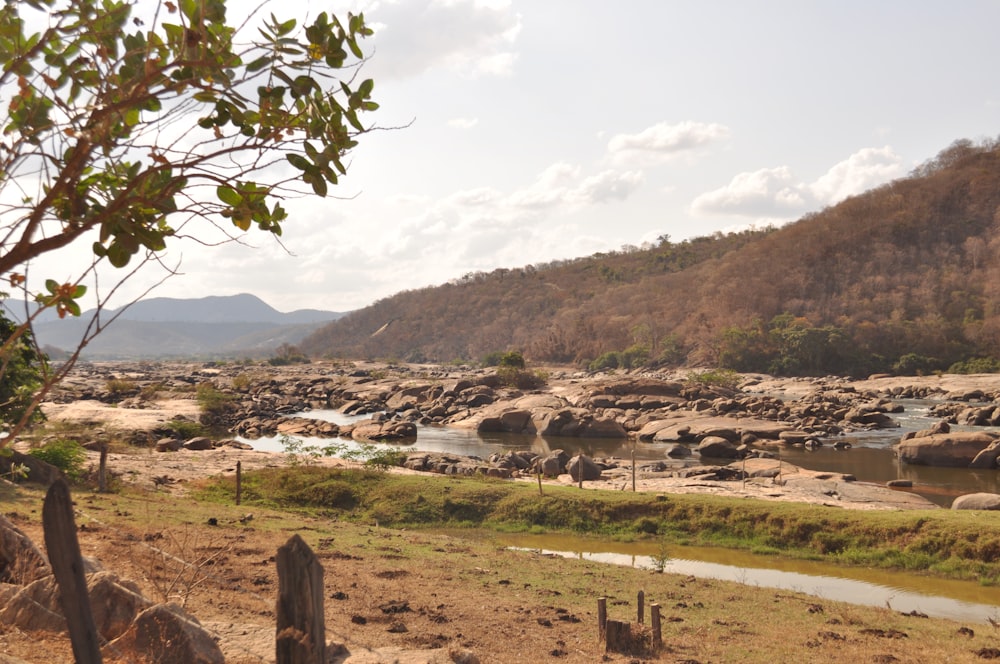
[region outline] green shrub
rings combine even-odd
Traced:
[[[983,357],[979,358],[971,358],[967,360],[954,363],[948,368],[947,373],[958,374],[993,373],[1000,373],[1000,363],[995,358],[989,357]]]
[[[618,369],[621,365],[621,360],[620,353],[612,350],[601,355],[596,359],[587,364],[590,371],[599,371],[611,369]]]
[[[717,386],[729,389],[736,389],[740,381],[740,376],[736,371],[729,369],[717,369],[700,372],[694,372],[688,375],[687,382],[692,383],[711,386]]]
[[[545,375],[539,372],[534,372],[525,370],[510,366],[500,366],[497,370],[497,374],[504,386],[513,387],[523,390],[539,389],[546,384]]]
[[[177,438],[188,439],[204,435],[204,428],[200,423],[189,420],[171,420],[165,426],[172,431]]]
[[[941,361],[935,358],[923,356],[915,353],[909,353],[900,357],[898,361],[893,365],[893,372],[898,375],[914,375],[921,376],[930,374],[937,370],[942,368]]]
[[[86,451],[80,444],[75,441],[67,439],[56,439],[38,448],[30,450],[28,454],[58,468],[71,480],[76,480],[80,478],[84,470],[83,465],[86,460]]]
[[[225,410],[225,406],[233,400],[234,397],[219,390],[210,382],[205,382],[198,385],[196,389],[196,399],[203,412],[217,412]]]

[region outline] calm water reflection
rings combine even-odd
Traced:
[[[781,459],[812,470],[852,474],[860,481],[882,484],[894,478],[913,481],[915,492],[942,506],[948,507],[956,496],[974,492],[1000,493],[1000,472],[954,468],[936,468],[899,464],[891,449],[905,432],[925,429],[937,420],[927,416],[932,402],[924,400],[903,400],[904,412],[891,417],[901,424],[899,428],[870,432],[857,433],[841,438],[852,443],[852,450],[839,451],[828,445],[812,451],[799,448],[780,448]],[[664,445],[612,439],[545,438],[534,436],[497,433],[482,434],[469,430],[435,426],[420,426],[416,441],[407,447],[424,451],[476,456],[486,459],[492,453],[515,449],[530,449],[540,453],[561,448],[571,453],[582,452],[590,456],[629,458],[634,448],[636,458],[643,461],[663,459]],[[347,416],[335,410],[315,410],[298,415],[346,424],[369,416]],[[262,438],[253,440],[242,439],[261,450],[282,451],[280,438]],[[307,444],[322,446],[332,441],[321,439],[304,439]],[[357,447],[354,442],[337,440],[351,447]],[[698,463],[696,455],[691,463]]]
[[[665,571],[810,593],[826,599],[893,608],[902,612],[917,611],[938,617],[977,622],[1000,618],[1000,600],[996,589],[969,582],[938,579],[889,571],[839,567],[819,563],[758,556],[736,550],[670,546]],[[809,469],[852,474],[860,481],[882,483],[894,479],[908,479],[914,483],[914,491],[943,506],[949,506],[956,495],[980,491],[1000,493],[999,472],[900,465],[890,449],[906,431],[926,428],[936,420],[927,417],[929,402],[906,402],[906,412],[892,416],[902,425],[898,428],[843,437],[854,445],[851,450],[837,451],[830,444],[813,451],[782,447],[780,459]],[[512,449],[531,449],[539,453],[561,448],[573,453],[579,451],[592,456],[629,458],[633,451],[638,460],[663,460],[663,445],[617,440],[545,439],[541,437],[509,434],[479,434],[475,431],[422,425],[412,449],[482,457]],[[501,545],[653,570],[660,546],[656,543],[616,543],[561,536],[497,535]],[[299,415],[345,424],[368,417],[348,417],[334,410],[318,410]],[[247,440],[256,450],[283,451],[282,441],[278,437]],[[351,440],[306,439],[302,442],[321,447],[332,442],[357,447]]]
[[[746,585],[802,592],[824,599],[866,605],[888,607],[901,612],[917,611],[935,617],[982,623],[1000,618],[1000,595],[995,587],[984,587],[974,582],[940,579],[884,570],[843,567],[809,561],[792,560],[756,555],[738,550],[670,545],[665,552],[668,557],[663,572],[738,582]],[[664,555],[660,544],[652,542],[632,543],[616,543],[569,536],[500,534],[492,537],[502,546],[651,570],[657,569],[657,558]]]

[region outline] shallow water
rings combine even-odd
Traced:
[[[899,572],[842,567],[808,561],[787,560],[726,549],[669,545],[664,571],[808,593],[825,599],[892,608],[904,612],[917,611],[931,616],[977,622],[1000,618],[1000,594],[997,589],[966,581],[947,580]],[[781,448],[780,459],[809,469],[852,474],[860,481],[882,483],[894,479],[910,479],[915,485],[914,491],[947,508],[955,496],[978,491],[1000,493],[1000,472],[899,465],[891,449],[906,431],[926,428],[937,420],[927,417],[930,402],[906,402],[904,413],[893,415],[900,428],[854,434],[842,438],[852,443],[851,450],[837,451],[829,444],[812,451],[799,448]],[[491,454],[517,448],[544,452],[559,448],[598,457],[629,458],[634,450],[637,460],[663,460],[663,445],[617,440],[545,439],[541,437],[509,434],[480,434],[470,430],[421,425],[416,442],[399,447],[486,458]],[[500,545],[654,570],[662,553],[658,543],[625,544],[565,536],[539,535],[497,535]],[[347,424],[370,416],[348,416],[333,410],[316,410],[298,415]],[[259,450],[284,451],[280,437],[245,440]],[[303,443],[320,447],[332,442],[358,448],[354,441],[305,438]]]
[[[899,401],[905,408],[903,413],[891,415],[901,425],[897,428],[855,433],[836,439],[850,441],[852,449],[841,451],[828,444],[814,450],[787,447],[775,448],[782,460],[812,470],[851,474],[860,481],[882,484],[890,480],[903,479],[913,481],[914,492],[941,506],[949,507],[954,498],[963,494],[977,492],[1000,493],[1000,472],[954,468],[937,468],[899,464],[892,449],[905,432],[927,428],[938,420],[927,416],[932,401],[922,400]],[[636,458],[643,461],[664,459],[664,444],[635,442],[623,439],[546,438],[535,436],[498,433],[480,434],[471,430],[434,426],[419,426],[417,440],[400,448],[488,458],[493,453],[516,449],[529,449],[541,453],[561,448],[572,454],[581,452],[592,457],[615,457],[628,459],[634,450]],[[347,424],[370,416],[349,416],[335,410],[316,410],[297,415]],[[261,450],[284,451],[279,437],[242,440]],[[303,443],[320,447],[335,442],[353,449],[359,446],[352,441],[305,438]],[[699,462],[696,454],[691,463]]]
[[[571,558],[576,558],[643,569],[659,570],[661,561],[663,572],[738,582],[750,586],[780,589],[805,593],[824,599],[864,605],[887,607],[905,613],[916,611],[933,617],[981,623],[1000,618],[1000,594],[995,587],[986,587],[970,581],[957,581],[875,569],[844,567],[810,561],[783,559],[730,549],[684,546],[669,544],[664,548],[655,542],[621,543],[559,535],[498,534],[494,538],[502,546]]]

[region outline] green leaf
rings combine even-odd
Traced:
[[[86,293],[87,289],[85,285],[77,285],[72,295],[74,299],[82,297]]]
[[[287,155],[287,159],[291,165],[299,170],[306,171],[314,166],[306,159],[300,155],[292,153]]]
[[[265,55],[258,58],[247,65],[245,69],[249,72],[256,72],[263,69],[272,62],[272,57]]]
[[[59,290],[59,284],[55,280],[51,279],[47,279],[45,282],[45,286],[49,293],[54,294]]]
[[[312,186],[314,193],[321,197],[326,197],[328,189],[326,180],[320,176],[312,178]]]
[[[116,241],[109,246],[107,252],[107,256],[111,264],[117,268],[125,267],[130,261],[132,254],[124,247]]]
[[[235,190],[229,187],[223,186],[219,186],[217,189],[217,196],[219,200],[228,205],[234,207],[240,205],[243,201],[243,197]]]

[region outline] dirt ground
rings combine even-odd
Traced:
[[[635,657],[605,653],[596,633],[596,606],[589,590],[597,576],[616,610],[632,612],[635,588],[624,586],[618,572],[583,561],[551,561],[527,580],[523,574],[539,555],[477,545],[444,535],[391,530],[372,524],[360,528],[305,516],[286,524],[287,516],[233,507],[196,505],[188,496],[190,487],[204,478],[235,473],[237,460],[245,470],[286,463],[282,454],[223,448],[210,451],[146,452],[110,455],[109,466],[132,489],[122,494],[76,494],[77,523],[82,552],[106,568],[138,583],[150,600],[179,602],[208,629],[232,664],[273,662],[276,583],[275,553],[294,533],[304,537],[325,567],[327,640],[332,645],[330,662],[377,663],[643,661]],[[753,630],[747,627],[767,610],[740,604],[751,591],[733,591],[732,602],[654,661],[684,662],[743,661],[732,658]],[[794,500],[868,509],[877,502],[868,495],[852,499],[841,485],[834,499],[823,482],[804,473],[798,486],[820,481],[819,489],[799,490],[795,481],[782,485],[729,483],[725,490],[713,482],[639,480],[638,490],[725,492],[774,500]],[[195,401],[180,399],[143,410],[116,409],[91,401],[51,407],[50,420],[67,419],[112,428],[128,417],[130,426],[153,426],[179,414],[196,415]],[[28,662],[72,662],[68,639],[48,634],[25,633],[9,625],[0,625],[0,664],[19,659]],[[840,659],[861,643],[846,645],[824,636],[841,628],[821,629],[820,636],[799,649],[791,660],[776,655],[773,661],[824,661],[922,661],[916,643],[892,659]],[[16,496],[0,504],[3,513],[39,543],[43,541],[40,524],[40,493]],[[692,603],[691,580],[656,574],[648,578],[651,597],[670,598],[674,614]],[[629,478],[620,474],[587,487],[619,489]],[[105,661],[132,661],[108,651]],[[773,592],[758,589],[758,595],[770,602]],[[806,615],[821,626],[825,617]],[[323,459],[321,463],[344,464],[343,460]],[[757,614],[733,617],[734,610]],[[579,578],[589,577],[585,593]],[[950,661],[975,661],[964,655]],[[718,638],[726,650],[713,649]]]

